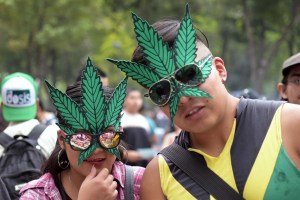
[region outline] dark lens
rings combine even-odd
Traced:
[[[75,134],[70,137],[70,144],[73,149],[78,151],[82,151],[87,149],[90,145],[92,141],[92,136],[87,134],[79,133]]]
[[[180,69],[176,71],[175,75],[175,79],[179,82],[186,85],[195,86],[200,84],[201,83],[202,75],[200,68],[195,64],[188,64],[190,65],[186,65]]]
[[[99,140],[101,145],[105,148],[114,148],[118,146],[120,139],[120,135],[117,133],[113,131],[108,131],[110,132],[106,132],[100,135],[99,136]]]
[[[169,81],[165,79],[156,83],[152,86],[149,89],[149,95],[151,99],[155,104],[159,105],[163,105],[167,103],[169,99],[171,91],[171,85]]]

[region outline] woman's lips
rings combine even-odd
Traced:
[[[83,161],[90,163],[91,164],[98,164],[102,163],[105,159],[106,158],[96,158],[92,159],[87,159]]]

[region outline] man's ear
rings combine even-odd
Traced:
[[[39,110],[40,109],[41,111],[40,100],[38,99],[36,99],[37,109]]]
[[[57,137],[59,144],[62,150],[63,148],[64,150],[64,141],[63,136],[64,132],[62,130],[58,130],[57,133]]]
[[[282,83],[278,83],[277,88],[278,91],[280,95],[283,99],[288,99],[288,97],[286,93],[286,85],[285,85]]]
[[[227,79],[227,71],[225,65],[224,66],[224,61],[219,57],[215,57],[213,61],[217,71],[219,72],[219,75],[221,79],[222,83],[226,83],[225,82]]]

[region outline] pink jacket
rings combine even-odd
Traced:
[[[38,179],[32,181],[28,183],[21,189],[20,193],[21,195],[20,200],[62,200],[62,198],[51,174],[50,173],[46,173]],[[124,195],[125,173],[125,165],[121,162],[115,162],[113,166],[112,173],[118,183],[118,200],[124,200]],[[144,168],[140,167],[134,167],[134,200],[140,200],[140,186],[142,177],[144,172]]]

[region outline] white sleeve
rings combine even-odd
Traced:
[[[59,129],[60,128],[56,125],[49,125],[43,132],[40,136],[37,141],[39,145],[41,148],[42,153],[44,154],[46,158],[50,158],[49,157],[54,149],[57,139],[57,132]]]

